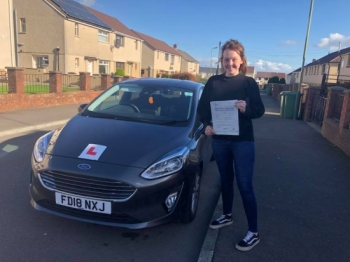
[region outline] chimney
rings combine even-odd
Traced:
[[[312,59],[312,62],[316,62],[316,59]]]
[[[177,44],[173,44],[174,49],[177,49]]]

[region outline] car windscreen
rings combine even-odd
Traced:
[[[158,124],[172,124],[188,122],[192,114],[194,109],[193,105],[194,91],[186,88],[158,83],[141,84],[129,83],[120,83],[110,88],[99,96],[94,102],[89,105],[82,115],[93,117],[108,118],[151,123]]]

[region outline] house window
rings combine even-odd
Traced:
[[[78,68],[79,66],[79,58],[75,58],[75,68]]]
[[[169,61],[169,54],[167,53],[165,53],[165,61]]]
[[[77,23],[75,23],[75,36],[78,37],[79,35],[79,24]]]
[[[26,33],[27,32],[26,25],[26,19],[24,18],[20,18],[20,32],[22,33]]]
[[[157,59],[159,59],[159,51],[157,51]]]
[[[261,80],[261,77],[257,78],[260,80]]]
[[[133,64],[135,65],[135,70],[137,70],[137,63]]]
[[[99,29],[98,36],[98,40],[101,42],[108,42],[108,32],[100,30]]]
[[[305,74],[304,75],[306,76],[308,72],[308,68],[305,69]]]
[[[174,64],[174,55],[171,55],[171,64]]]
[[[119,69],[119,68],[125,70],[125,63],[121,62],[116,62],[116,68]]]
[[[138,50],[138,42],[139,41],[135,40],[135,49]]]
[[[100,60],[99,63],[99,74],[108,74],[109,70],[109,62],[104,60]]]
[[[32,58],[35,60],[35,66],[33,67],[38,68],[44,68],[48,66],[49,64],[49,60],[48,56],[37,56]]]
[[[347,66],[350,66],[350,53],[348,56]]]
[[[122,46],[124,46],[124,37],[120,35],[116,35],[116,39],[115,46],[118,48]]]
[[[325,67],[325,65],[326,64],[322,65],[322,74],[324,74],[326,70]]]

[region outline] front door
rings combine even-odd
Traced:
[[[87,62],[87,72],[89,72],[92,77],[93,71],[93,62],[90,60],[86,60]]]

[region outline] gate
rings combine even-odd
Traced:
[[[311,117],[311,121],[319,125],[320,126],[322,126],[323,122],[324,115],[327,99],[327,97],[320,95],[316,95],[314,98],[314,100],[312,106]]]

